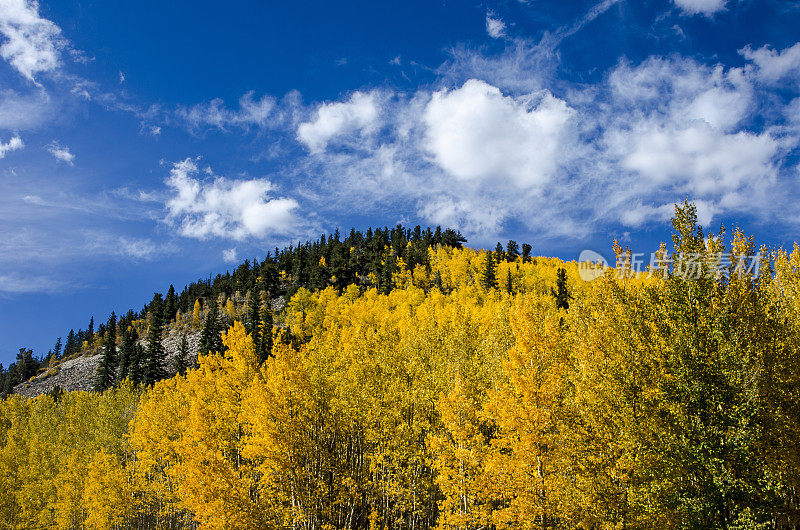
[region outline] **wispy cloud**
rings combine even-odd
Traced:
[[[0,274],[0,293],[11,294],[22,294],[48,292],[57,292],[62,290],[67,287],[68,283],[45,276],[26,276],[14,274]]]
[[[501,19],[497,17],[491,12],[487,12],[485,21],[487,34],[491,37],[496,39],[505,36],[506,24]]]
[[[676,6],[684,13],[688,15],[701,15],[710,17],[726,8],[726,0],[673,0]]]
[[[75,155],[71,152],[67,146],[60,145],[57,141],[53,140],[50,144],[48,144],[45,148],[54,158],[71,166],[74,165]]]

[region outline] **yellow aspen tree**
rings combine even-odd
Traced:
[[[492,509],[496,494],[493,483],[487,475],[490,449],[486,434],[487,426],[479,417],[483,405],[475,398],[467,394],[461,376],[456,376],[452,391],[443,396],[436,406],[441,416],[442,426],[441,431],[428,437],[430,448],[433,455],[433,468],[437,473],[436,481],[444,498],[439,504],[440,511],[437,528],[473,529],[486,528],[492,525]]]
[[[193,329],[199,329],[203,326],[202,315],[202,310],[200,301],[199,299],[194,302],[192,317],[192,321],[191,321]]]

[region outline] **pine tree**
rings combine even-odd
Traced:
[[[122,345],[119,357],[118,374],[118,380],[121,381],[128,377],[135,382],[139,382],[133,375],[132,367],[135,361],[138,334],[135,329],[131,326],[123,332],[122,339]]]
[[[164,313],[163,320],[166,325],[174,319],[178,309],[177,304],[177,299],[174,287],[171,283],[170,285],[165,299],[164,306]]]
[[[510,267],[507,271],[506,284],[506,290],[509,294],[513,294],[513,282],[512,277],[511,270]]]
[[[84,340],[85,340],[89,343],[90,347],[92,343],[94,338],[94,320],[92,315],[87,330],[85,334]]]
[[[265,296],[261,305],[260,318],[259,316],[260,324],[259,340],[256,344],[256,354],[259,364],[263,363],[272,354],[273,340],[273,318],[271,305],[269,296]]]
[[[204,355],[213,352],[220,352],[224,351],[224,347],[222,343],[221,332],[218,315],[217,304],[210,302],[204,325],[202,331],[198,351],[198,355]]]
[[[519,245],[513,240],[509,240],[507,244],[506,251],[506,257],[507,261],[512,262],[516,261],[519,256]]]
[[[557,273],[556,290],[551,289],[551,294],[556,300],[556,305],[558,309],[569,310],[569,301],[572,297],[569,293],[567,283],[566,270],[563,268],[559,268]]]
[[[485,259],[481,279],[481,283],[485,290],[489,290],[497,287],[495,263],[492,252],[488,250],[485,254]]]
[[[55,345],[53,350],[55,358],[58,359],[60,358],[62,346],[62,339],[63,338],[59,337],[58,338]]]
[[[166,356],[162,341],[162,335],[164,327],[164,310],[162,298],[160,293],[155,293],[153,300],[150,305],[150,322],[147,339],[146,359],[144,365],[144,384],[150,385],[166,377],[166,372],[164,366]]]
[[[70,330],[67,336],[66,342],[64,348],[64,356],[68,356],[77,351],[78,351],[77,340],[76,335],[73,329]]]
[[[185,375],[188,365],[188,342],[186,336],[187,335],[183,335],[175,361],[175,370],[176,374],[181,375]]]
[[[499,241],[497,244],[495,250],[495,254],[494,258],[496,263],[499,263],[506,260],[506,255],[502,245]]]
[[[116,378],[116,368],[118,361],[116,351],[116,316],[113,310],[108,320],[107,329],[105,335],[105,347],[95,376],[94,385],[94,389],[99,392],[102,392],[114,385]]]
[[[531,255],[532,247],[531,245],[527,243],[523,243],[522,248],[522,259],[523,263],[527,263],[531,261]]]

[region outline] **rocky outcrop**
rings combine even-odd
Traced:
[[[14,388],[14,392],[26,397],[33,397],[51,392],[57,386],[66,391],[92,391],[94,377],[101,358],[101,354],[82,356],[65,361],[32,378],[26,382],[19,384]],[[200,331],[186,331],[170,330],[162,339],[166,354],[165,369],[170,374],[175,374],[175,361],[183,335],[186,334],[187,339],[190,364],[196,360],[196,352],[199,346],[200,336]]]

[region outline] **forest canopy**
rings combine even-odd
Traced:
[[[396,254],[396,266],[370,282],[297,287],[275,321],[240,319],[236,305],[219,343],[202,351],[197,365],[175,376],[138,385],[126,377],[102,392],[72,392],[27,399],[13,394],[0,404],[0,518],[8,528],[459,528],[793,528],[800,524],[797,491],[800,474],[800,250],[761,249],[743,233],[707,235],[698,226],[694,206],[676,206],[671,269],[633,271],[629,251],[615,244],[616,265],[591,282],[582,281],[577,263],[513,253],[512,249],[485,251],[438,243],[424,247],[424,256],[412,266]],[[758,275],[738,273],[737,265],[753,254],[762,256]],[[700,274],[679,274],[690,258]]]

